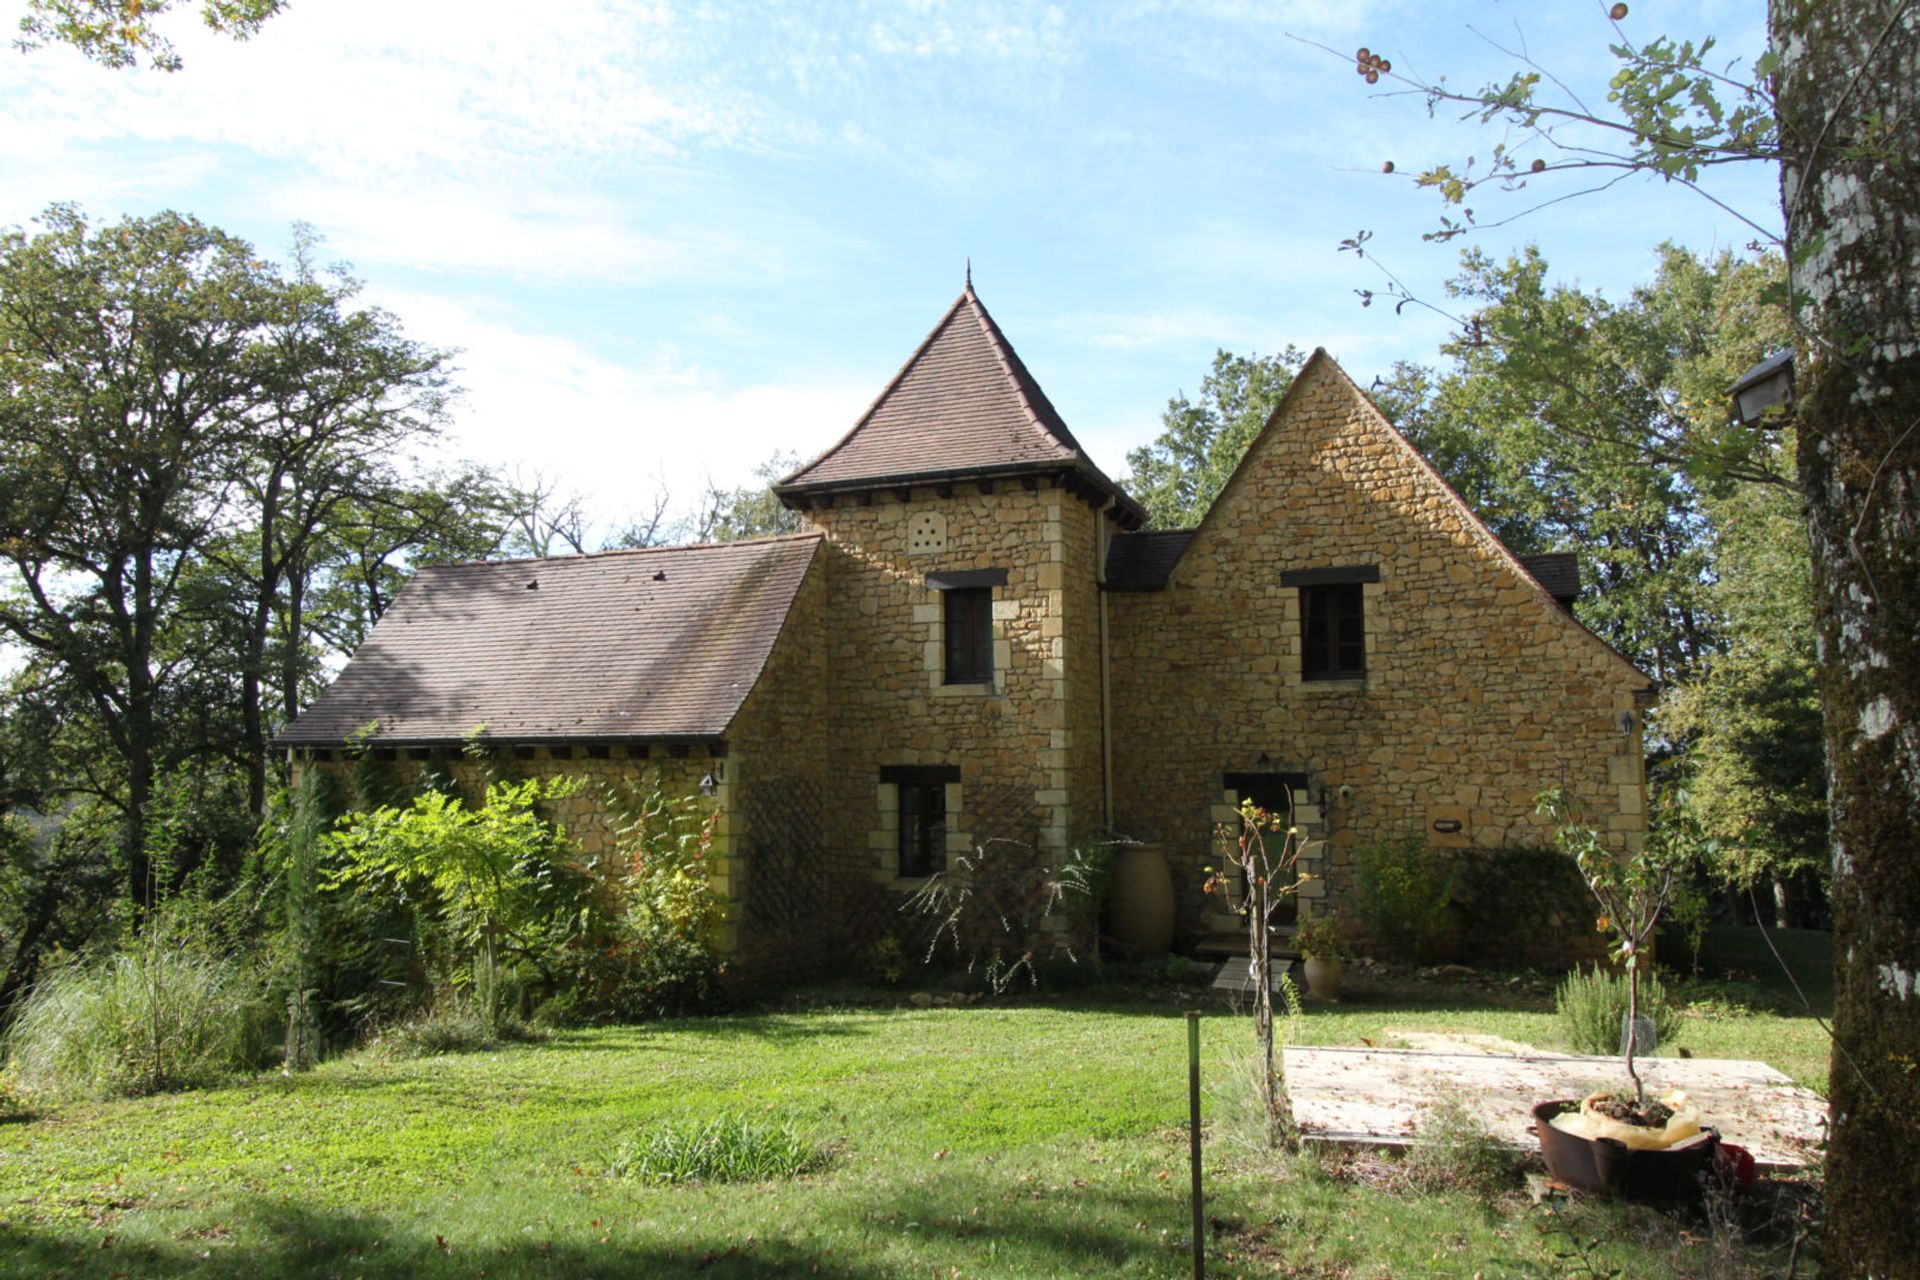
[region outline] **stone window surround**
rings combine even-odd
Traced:
[[[875,882],[893,890],[911,891],[925,884],[931,877],[902,876],[899,869],[900,812],[899,789],[902,783],[940,782],[944,786],[946,843],[949,866],[954,855],[972,851],[972,835],[964,827],[964,790],[958,766],[880,766],[880,779],[876,786],[877,824],[869,833],[869,848],[876,860],[870,874]]]
[[[1282,674],[1288,691],[1309,694],[1356,693],[1379,687],[1382,672],[1376,662],[1377,638],[1385,626],[1384,587],[1380,580],[1380,566],[1376,563],[1281,571],[1282,600]],[[1303,671],[1305,654],[1304,613],[1301,589],[1316,585],[1361,585],[1366,674],[1355,678],[1307,679]]]
[[[927,628],[922,657],[930,692],[937,697],[966,697],[1005,696],[1007,672],[1012,662],[1012,646],[1006,625],[1018,616],[1018,601],[997,596],[991,601],[992,681],[947,683],[945,672],[945,590],[987,586],[997,592],[1007,584],[1008,569],[995,568],[930,571],[924,579],[924,598],[913,607],[914,620]]]

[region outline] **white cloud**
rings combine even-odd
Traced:
[[[602,525],[620,524],[664,484],[676,508],[689,508],[709,479],[725,488],[752,483],[752,470],[779,449],[811,456],[834,442],[868,404],[876,388],[859,379],[829,374],[795,384],[731,383],[663,353],[644,366],[607,359],[568,337],[519,329],[500,309],[482,301],[391,292],[368,298],[406,317],[408,336],[434,345],[460,348],[458,380],[468,391],[449,434],[449,446],[459,457],[552,477],[587,496]]]

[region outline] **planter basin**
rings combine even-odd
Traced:
[[[1555,1128],[1551,1118],[1579,1105],[1577,1101],[1556,1100],[1537,1104],[1531,1109],[1548,1173],[1560,1182],[1586,1191],[1629,1199],[1671,1201],[1696,1197],[1701,1191],[1701,1176],[1714,1159],[1719,1142],[1718,1132],[1707,1128],[1705,1140],[1668,1150],[1635,1150],[1609,1138],[1589,1139]]]

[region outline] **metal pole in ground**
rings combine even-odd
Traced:
[[[1200,1011],[1190,1011],[1186,1014],[1188,1031],[1192,1228],[1193,1280],[1205,1280],[1204,1219],[1202,1181],[1202,1146],[1199,1059],[1200,1029]]]

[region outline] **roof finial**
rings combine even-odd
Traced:
[[[971,291],[972,286],[971,275],[971,260],[969,255],[966,260],[965,277],[965,285],[967,290]]]

